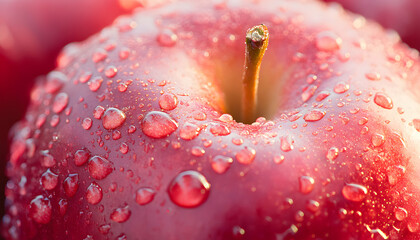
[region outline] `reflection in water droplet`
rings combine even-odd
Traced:
[[[343,187],[342,191],[342,195],[348,200],[355,202],[359,202],[363,200],[366,197],[367,193],[367,188],[361,185],[351,183],[353,184],[347,184]]]
[[[139,205],[145,205],[153,201],[154,197],[156,193],[153,189],[149,188],[141,188],[136,191],[135,199],[136,201]]]
[[[29,216],[36,222],[40,224],[46,224],[50,222],[51,221],[52,211],[52,207],[49,199],[48,198],[41,195],[38,195],[30,202],[29,207]]]
[[[217,173],[222,174],[226,172],[230,167],[233,162],[233,160],[232,158],[220,155],[217,155],[211,159],[211,165],[213,170]]]
[[[386,109],[392,109],[393,107],[393,103],[391,98],[389,97],[384,93],[379,92],[375,94],[374,101],[377,105]]]
[[[163,138],[168,136],[175,131],[178,127],[178,123],[167,114],[163,112],[153,111],[151,111],[144,117],[141,124],[141,128],[144,134],[149,137],[154,138]]]
[[[175,177],[170,184],[168,188],[168,192],[171,199],[174,203],[182,207],[191,208],[196,207],[204,203],[207,198],[209,194],[210,188],[210,184],[204,176],[198,172],[194,171],[184,171]]]
[[[114,129],[119,127],[125,122],[126,118],[126,117],[125,113],[120,110],[116,108],[108,108],[105,112],[103,117],[102,122],[104,128],[110,130],[110,129]]]

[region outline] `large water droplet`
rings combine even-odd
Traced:
[[[280,147],[282,151],[287,152],[293,150],[294,147],[293,146],[294,140],[290,137],[292,136],[287,135],[286,136],[282,136],[280,140]]]
[[[145,205],[153,201],[154,197],[156,193],[153,189],[144,187],[145,188],[141,188],[136,191],[135,199],[138,204],[141,205]]]
[[[303,176],[299,178],[299,188],[301,193],[306,194],[311,193],[314,188],[314,186],[315,182],[313,178],[309,176]]]
[[[176,108],[178,104],[178,99],[174,94],[170,93],[166,93],[162,95],[161,95],[159,99],[159,106],[164,110],[168,111],[172,110]]]
[[[163,138],[168,136],[175,131],[178,127],[178,125],[176,121],[172,119],[169,115],[163,112],[153,111],[147,114],[143,119],[141,125],[142,130],[145,135],[152,138]]]
[[[204,176],[198,172],[194,171],[184,171],[175,177],[170,184],[168,188],[168,192],[171,199],[174,203],[182,207],[191,208],[196,207],[204,203],[207,198],[209,194],[210,188],[210,184]]]
[[[102,119],[102,123],[104,128],[110,130],[120,127],[125,121],[126,120],[126,116],[124,112],[116,108],[108,108],[105,112],[103,117]]]
[[[363,200],[366,197],[367,193],[367,188],[361,185],[350,183],[352,184],[347,184],[343,187],[342,191],[342,195],[348,200],[355,202],[359,202]]]
[[[68,102],[69,98],[67,93],[62,93],[64,92],[57,94],[55,98],[52,106],[52,110],[56,113],[59,113],[63,111],[68,104]]]
[[[237,161],[242,164],[244,164],[246,165],[250,164],[254,161],[256,153],[255,149],[248,147],[246,147],[244,148],[238,152],[237,152],[235,156]]]
[[[386,109],[392,109],[393,107],[393,103],[391,98],[384,93],[379,92],[375,94],[374,101],[377,105]]]
[[[58,175],[50,171],[52,170],[48,169],[47,171],[42,174],[40,181],[40,183],[45,190],[51,190],[53,189],[57,186],[58,182]]]
[[[305,115],[304,116],[304,120],[308,122],[312,122],[317,121],[321,119],[325,116],[326,113],[323,111],[316,109],[311,111]]]
[[[213,170],[218,173],[221,174],[225,173],[230,167],[233,162],[233,160],[232,158],[220,155],[218,155],[211,159],[211,165]]]
[[[180,137],[185,140],[191,140],[195,138],[199,135],[200,129],[197,125],[190,123],[186,122],[182,127],[179,132],[180,133]]]
[[[126,206],[124,207],[115,209],[111,214],[110,216],[111,220],[116,221],[114,222],[121,223],[127,221],[131,215],[131,212],[128,206]]]
[[[324,32],[320,32],[316,37],[316,46],[318,50],[322,51],[326,51],[326,52],[339,50],[341,46],[342,40],[341,38],[334,33],[330,31],[322,31]]]
[[[95,156],[90,159],[89,158],[88,168],[90,175],[95,179],[100,180],[106,178],[113,170],[113,166],[111,162],[106,159],[99,156]]]
[[[50,222],[51,221],[52,211],[52,207],[49,199],[41,195],[38,195],[30,202],[29,207],[29,216],[36,222],[42,224],[46,224]]]
[[[78,181],[79,179],[78,174],[69,174],[67,178],[65,179],[63,183],[63,187],[65,192],[68,197],[71,197],[75,195],[78,189],[79,185]]]
[[[76,166],[80,166],[86,163],[88,160],[90,156],[90,152],[88,150],[82,149],[77,151],[76,152],[74,156],[74,161]]]
[[[402,221],[407,218],[408,214],[407,210],[403,208],[399,207],[397,208],[396,208],[395,212],[395,216],[397,220]]]
[[[86,198],[87,202],[94,205],[99,203],[102,199],[103,196],[102,189],[100,186],[95,183],[91,183],[86,192]]]

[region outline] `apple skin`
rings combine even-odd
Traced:
[[[337,2],[343,5],[347,9],[354,12],[359,13],[368,18],[377,21],[385,27],[388,28],[395,29],[400,34],[403,41],[413,48],[420,49],[420,36],[417,25],[420,19],[418,13],[420,10],[420,2],[415,0],[403,0],[399,1],[387,0],[372,0],[368,1],[358,0],[323,0],[327,2]]]
[[[3,234],[6,239],[307,239],[402,239],[413,240],[419,238],[420,177],[419,125],[420,111],[420,67],[418,54],[401,43],[395,35],[387,34],[377,24],[363,21],[357,16],[315,1],[239,1],[213,2],[205,1],[182,1],[157,8],[141,10],[132,17],[124,17],[84,43],[73,45],[64,50],[58,68],[43,80],[38,81],[31,95],[31,105],[25,118],[15,126],[7,175],[10,179],[6,188],[6,214],[3,218]],[[245,31],[261,22],[270,30],[270,43],[262,66],[259,109],[269,120],[261,118],[251,125],[236,122],[224,111],[237,115],[235,111],[243,66]]]

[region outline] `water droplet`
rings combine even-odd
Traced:
[[[91,72],[88,72],[84,73],[81,77],[80,75],[79,82],[81,83],[85,83],[90,80],[90,79],[92,75],[92,74]]]
[[[363,200],[366,197],[367,193],[367,188],[361,185],[351,183],[353,184],[347,184],[343,187],[342,191],[342,195],[348,200],[355,202],[359,202]]]
[[[377,105],[386,109],[392,109],[393,107],[393,103],[391,98],[389,97],[384,93],[379,92],[375,94],[374,101]]]
[[[374,147],[379,147],[383,145],[385,141],[385,137],[383,135],[376,133],[377,134],[373,134],[372,137],[371,141]]]
[[[68,102],[69,98],[67,93],[62,93],[64,92],[57,94],[54,100],[52,107],[53,112],[58,113],[62,112],[68,104]]]
[[[225,136],[230,134],[231,133],[230,129],[226,126],[221,124],[217,124],[212,126],[211,125],[210,131],[213,135],[218,136]]]
[[[42,155],[41,161],[41,165],[45,167],[50,168],[56,165],[56,161],[52,155],[50,154],[48,150],[43,150],[45,151],[40,151],[41,157]]]
[[[340,94],[341,94],[349,90],[349,85],[346,83],[342,82],[338,82],[335,86],[334,88],[334,92]]]
[[[192,148],[191,151],[192,155],[199,157],[199,156],[203,156],[205,154],[205,150],[203,148],[196,146]]]
[[[309,200],[306,205],[307,209],[312,212],[314,213],[318,211],[320,207],[320,205],[318,201],[313,200]]]
[[[65,192],[68,197],[71,197],[75,195],[78,189],[79,185],[78,181],[79,179],[78,174],[69,174],[67,178],[65,179],[63,183],[63,187]]]
[[[87,83],[89,88],[92,92],[96,92],[101,87],[103,80],[101,77],[96,77],[92,79]]]
[[[52,207],[49,199],[48,198],[41,195],[38,195],[30,202],[29,207],[29,216],[36,222],[40,224],[46,224],[50,222],[51,221],[52,213]]]
[[[379,73],[375,72],[369,72],[371,73],[366,73],[365,75],[367,79],[374,81],[380,80],[381,79],[381,75]]]
[[[324,32],[320,32],[316,37],[316,46],[318,50],[327,52],[339,50],[341,46],[342,40],[341,38],[334,33],[330,31],[322,31]]]
[[[407,228],[410,232],[414,233],[419,231],[420,229],[420,223],[415,221],[416,220],[412,220],[412,221],[407,222]]]
[[[111,220],[116,221],[114,222],[121,223],[127,221],[131,215],[131,212],[128,206],[126,206],[122,208],[118,208],[113,211],[110,216]]]
[[[317,88],[318,87],[313,85],[309,87],[301,94],[302,101],[305,102],[309,100],[314,94]]]
[[[94,118],[97,119],[101,119],[105,111],[105,108],[101,106],[97,106],[94,111],[93,114]]]
[[[326,158],[331,161],[335,160],[338,156],[339,152],[339,149],[335,147],[330,148],[327,152],[326,157]]]
[[[175,177],[170,184],[168,190],[169,195],[172,201],[176,204],[182,207],[191,208],[196,207],[204,203],[207,198],[209,194],[210,188],[210,184],[204,176],[198,172],[194,171],[184,171]]]
[[[51,94],[55,93],[61,89],[62,87],[68,80],[67,76],[63,73],[58,71],[52,71],[47,75],[45,87],[44,88],[46,92]]]
[[[111,162],[106,159],[99,156],[95,156],[90,159],[89,158],[88,168],[90,175],[95,179],[100,180],[106,178],[113,170],[113,166]]]
[[[403,177],[404,177],[406,170],[406,168],[400,165],[396,165],[394,166],[390,166],[387,170],[388,181],[391,185],[395,185],[400,182]]]
[[[172,30],[168,29],[164,29],[157,37],[157,40],[160,45],[164,47],[171,47],[175,45],[177,41],[178,37],[177,36]]]
[[[413,125],[415,129],[419,132],[420,132],[420,119],[413,119]]]
[[[53,127],[56,127],[58,124],[60,120],[60,117],[57,115],[53,115],[50,121],[50,125]]]
[[[248,147],[246,147],[244,148],[238,152],[237,152],[235,156],[237,161],[242,164],[244,164],[246,165],[250,164],[254,161],[256,153],[255,149]]]
[[[314,188],[314,184],[315,182],[313,178],[309,176],[303,176],[299,178],[299,188],[301,193],[306,194],[311,193]]]
[[[57,186],[58,182],[58,175],[50,171],[52,170],[48,169],[47,171],[43,173],[40,179],[40,183],[45,190],[51,190],[55,188]]]
[[[121,153],[126,154],[128,152],[129,148],[127,144],[125,143],[121,143],[119,150]]]
[[[281,164],[284,160],[286,158],[282,155],[277,156],[279,155],[275,156],[274,157],[273,161],[277,164]]]
[[[130,54],[130,50],[128,48],[124,48],[120,50],[119,54],[119,58],[122,60],[124,60],[128,58]]]
[[[180,137],[185,140],[191,140],[195,138],[199,135],[200,129],[199,127],[194,124],[188,122],[184,124],[180,130]]]
[[[408,214],[407,210],[403,208],[399,207],[397,208],[396,208],[395,212],[395,216],[398,221],[402,221],[407,218]]]
[[[95,205],[99,203],[102,199],[103,196],[102,189],[100,186],[95,183],[91,183],[86,192],[86,199],[88,203]]]
[[[108,66],[105,70],[104,72],[106,77],[111,78],[112,78],[116,75],[118,71],[116,67],[114,66]]]
[[[121,136],[122,136],[120,131],[118,130],[114,130],[112,133],[112,138],[113,140],[117,140],[121,138]]]
[[[163,112],[154,111],[150,111],[143,119],[141,125],[142,130],[145,135],[152,138],[163,138],[168,136],[175,131],[178,127],[178,123],[167,114]]]
[[[282,151],[287,152],[293,150],[294,147],[293,146],[294,140],[288,135],[284,136],[282,136],[280,140],[280,147]]]
[[[223,155],[218,155],[211,159],[211,165],[213,170],[217,173],[222,174],[226,172],[230,167],[233,162],[233,160],[231,157],[221,156]]]
[[[90,152],[86,150],[82,149],[77,151],[76,152],[74,156],[74,161],[76,166],[80,166],[86,163],[88,160],[90,156]]]
[[[308,122],[312,122],[320,120],[324,117],[326,113],[323,111],[316,109],[315,109],[304,115],[304,120]]]
[[[232,122],[233,120],[233,116],[229,114],[222,114],[218,119],[223,122],[228,123]]]
[[[112,108],[112,107],[106,110],[103,117],[102,122],[104,128],[110,130],[115,129],[119,127],[125,122],[126,118],[126,116],[124,112],[116,108]]]
[[[67,213],[67,208],[68,204],[67,200],[63,199],[60,199],[59,204],[58,202],[59,206],[59,211],[62,216],[65,215],[66,211]]]
[[[112,227],[108,224],[104,224],[100,226],[99,226],[98,230],[103,234],[105,235],[108,234],[111,228]]]
[[[322,91],[317,95],[316,100],[317,101],[319,102],[323,100],[330,95],[330,93],[326,91]]]
[[[92,119],[90,118],[84,118],[82,122],[82,125],[83,129],[88,130],[92,127]]]
[[[139,205],[145,205],[151,202],[154,198],[156,193],[153,189],[144,187],[145,188],[141,188],[136,191],[135,199],[136,201]]]
[[[170,93],[166,93],[162,95],[161,95],[159,99],[159,105],[161,108],[162,109],[168,111],[172,110],[176,108],[178,104],[178,99],[175,94]]]
[[[102,49],[98,49],[93,55],[92,57],[92,61],[95,63],[97,63],[106,59],[107,57],[107,53],[106,51]]]

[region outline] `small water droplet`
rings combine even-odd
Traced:
[[[53,112],[58,113],[62,112],[68,104],[68,102],[69,98],[67,93],[62,93],[64,92],[57,94],[54,100],[52,107]]]
[[[176,34],[173,31],[169,29],[164,29],[157,37],[158,44],[164,47],[173,47],[176,43],[178,38]]]
[[[46,92],[51,94],[55,93],[61,89],[62,87],[68,80],[67,76],[63,73],[58,71],[52,71],[47,75],[46,82],[44,88]]]
[[[307,102],[314,94],[317,88],[317,86],[312,85],[308,87],[301,95],[302,100],[303,102]]]
[[[381,79],[381,75],[379,73],[375,72],[369,72],[371,73],[366,73],[365,75],[367,79],[374,81],[380,80]]]
[[[233,116],[229,114],[222,114],[218,119],[223,122],[228,123],[232,122],[233,120]]]
[[[205,154],[205,150],[203,148],[196,146],[192,148],[191,151],[192,155],[199,157],[204,155]]]
[[[180,135],[181,139],[187,140],[191,140],[195,138],[199,135],[200,129],[197,125],[190,123],[188,123],[188,122],[184,124],[180,130]]]
[[[161,95],[159,99],[159,105],[161,108],[162,109],[168,111],[172,110],[176,108],[178,104],[178,99],[175,94],[170,93],[166,93],[162,95]]]
[[[292,136],[287,135],[286,136],[282,136],[280,140],[280,147],[283,152],[287,152],[293,150],[294,147],[293,146],[294,140],[290,137]]]
[[[112,227],[108,224],[104,224],[100,226],[99,226],[98,230],[103,234],[105,235],[108,234],[111,228]]]
[[[301,193],[306,194],[311,193],[314,188],[314,186],[315,182],[313,178],[309,176],[303,176],[299,178],[299,188]]]
[[[110,216],[111,220],[118,223],[122,223],[127,221],[131,215],[131,211],[128,206],[126,206],[124,207],[115,209],[111,214]]]
[[[42,155],[41,161],[41,165],[45,167],[50,168],[56,165],[56,161],[52,155],[50,154],[48,150],[42,150],[44,151],[40,151],[41,157]]]
[[[66,211],[67,213],[67,208],[68,204],[67,200],[63,199],[60,199],[59,204],[58,202],[59,206],[59,211],[62,216],[65,215]]]
[[[313,200],[309,200],[306,205],[307,209],[312,212],[314,213],[318,211],[320,207],[320,205],[318,201]]]
[[[413,125],[415,129],[419,132],[420,132],[420,119],[413,119]]]
[[[371,141],[374,147],[379,147],[383,145],[385,141],[385,137],[381,134],[380,134],[377,133],[372,135]]]
[[[52,207],[49,199],[48,198],[41,195],[38,195],[30,202],[29,207],[29,216],[36,222],[40,224],[46,224],[50,222],[51,221],[52,213]]]
[[[342,195],[348,200],[355,202],[359,202],[363,200],[366,197],[367,193],[367,188],[361,185],[350,183],[352,184],[347,184],[343,187],[342,191]]]
[[[217,173],[222,174],[226,172],[230,167],[233,162],[233,159],[230,157],[223,156],[221,155],[217,155],[211,159],[211,165],[213,170]]]
[[[124,154],[128,153],[129,148],[127,144],[125,143],[121,143],[120,146],[119,151]]]
[[[334,90],[334,92],[340,94],[341,94],[349,90],[349,84],[343,82],[339,82],[335,85]]]
[[[339,50],[341,46],[342,40],[341,38],[334,33],[330,31],[322,31],[324,32],[320,32],[316,37],[316,46],[318,50],[328,52]]]
[[[104,72],[106,77],[111,78],[112,78],[117,74],[118,70],[115,66],[108,66],[105,70]]]
[[[117,140],[121,138],[121,136],[122,136],[120,131],[118,130],[114,130],[112,133],[112,138],[113,140]]]
[[[420,224],[419,222],[415,222],[419,220],[418,219],[415,221],[416,220],[414,220],[407,222],[407,228],[410,232],[414,233],[419,231],[420,229]]]
[[[321,120],[325,115],[326,113],[323,111],[316,109],[315,109],[304,115],[304,120],[308,122],[312,122]]]
[[[99,203],[102,199],[103,196],[102,189],[100,186],[95,183],[91,183],[86,192],[86,199],[88,203],[95,205]]]
[[[125,122],[126,118],[126,116],[124,112],[116,108],[112,108],[112,107],[106,110],[102,119],[102,123],[104,128],[110,130],[115,129],[119,127]]]
[[[246,147],[244,148],[238,152],[237,152],[235,156],[237,161],[242,164],[244,164],[246,165],[250,164],[254,161],[256,153],[255,149],[248,147]]]
[[[97,63],[106,59],[107,57],[108,56],[106,51],[102,49],[98,49],[93,55],[92,57],[92,61],[95,63]]]
[[[199,206],[205,202],[209,194],[210,188],[210,184],[204,176],[198,172],[194,171],[184,171],[176,176],[169,185],[168,190],[169,195],[172,201],[176,204],[182,207],[191,208]]]
[[[374,101],[377,105],[386,109],[392,109],[393,107],[393,103],[391,98],[384,93],[380,92],[379,92],[375,94]]]
[[[119,58],[122,60],[124,60],[128,58],[130,54],[130,49],[126,48],[124,48],[120,50],[119,54]]]
[[[94,118],[97,119],[101,119],[105,111],[105,108],[101,106],[98,106],[94,109],[93,114]]]
[[[90,79],[92,75],[92,74],[91,72],[88,72],[84,73],[81,77],[80,75],[79,82],[81,83],[85,83],[90,80]]]
[[[106,178],[113,170],[113,166],[111,162],[106,159],[99,156],[95,156],[89,159],[88,168],[90,175],[95,179],[100,180]]]
[[[403,208],[399,207],[397,208],[396,208],[395,212],[395,216],[398,221],[402,221],[407,218],[408,214],[407,210]]]
[[[43,173],[40,179],[40,183],[45,190],[51,190],[55,188],[57,186],[58,182],[58,175],[50,171],[52,170],[48,169],[47,171]]]
[[[144,187],[145,188],[141,188],[136,191],[135,199],[136,201],[139,205],[145,205],[151,202],[154,198],[156,193],[153,189]]]
[[[92,92],[96,92],[101,87],[103,80],[101,77],[96,77],[92,79],[87,83],[89,88]]]
[[[282,155],[278,155],[280,156],[274,156],[274,157],[273,161],[277,164],[281,164],[284,160],[286,158]]]
[[[69,174],[67,178],[65,179],[63,183],[63,187],[65,192],[68,197],[71,197],[75,195],[78,189],[79,185],[78,181],[79,179],[78,174]]]
[[[82,149],[77,151],[76,152],[74,156],[74,161],[76,166],[80,166],[86,163],[88,160],[90,156],[90,152],[86,150]]]
[[[320,102],[321,101],[328,97],[330,94],[330,93],[326,91],[322,91],[317,95],[316,100],[316,101]]]
[[[82,125],[83,129],[88,130],[92,127],[92,119],[87,117],[88,118],[84,118],[82,122]]]
[[[230,129],[226,126],[222,124],[217,124],[212,126],[211,125],[210,131],[213,135],[218,136],[225,136],[230,134],[231,133]]]
[[[57,115],[53,115],[51,118],[50,122],[50,126],[52,127],[56,127],[58,124],[60,120],[60,117]]]
[[[331,161],[335,160],[338,156],[339,152],[339,149],[335,147],[332,147],[327,151],[326,158]]]
[[[143,119],[141,125],[142,130],[145,135],[152,138],[163,138],[168,136],[175,131],[178,127],[178,123],[167,114],[163,112],[154,111],[150,111]]]

